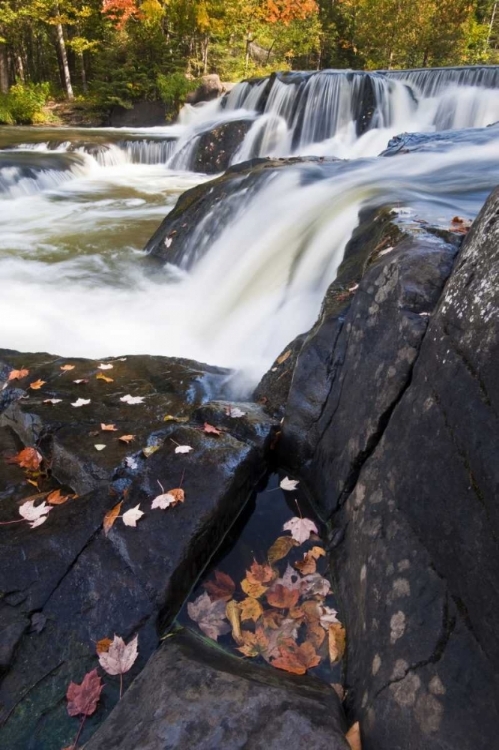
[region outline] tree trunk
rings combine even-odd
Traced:
[[[0,42],[0,92],[4,94],[9,92],[9,79],[8,60],[7,47],[4,42]]]
[[[78,56],[80,61],[80,69],[82,85],[83,90],[86,95],[88,92],[88,88],[86,72],[84,56],[84,52],[80,52]]]
[[[66,47],[62,25],[59,21],[56,26],[57,43],[62,71],[62,82],[66,92],[67,97],[70,101],[74,99],[74,95],[71,80]],[[57,13],[59,13],[59,9],[57,6]]]

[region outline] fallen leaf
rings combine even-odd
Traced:
[[[67,709],[70,716],[79,716],[77,715],[89,716],[93,714],[97,707],[104,684],[97,672],[97,668],[86,674],[81,684],[79,685],[73,682],[70,683],[67,690],[66,697],[68,702]]]
[[[175,498],[176,502],[184,502],[185,498],[185,494],[183,489],[179,488],[169,489],[168,494],[169,494],[173,496]]]
[[[30,383],[29,387],[34,390],[38,390],[39,389],[44,385],[45,385],[47,381],[44,381],[40,379],[31,383]]]
[[[88,405],[91,401],[91,399],[88,399],[78,398],[76,402],[72,403],[71,402],[71,406],[76,407],[81,407],[85,405]]]
[[[226,616],[232,627],[232,637],[237,644],[242,644],[242,637],[240,619],[240,613],[239,606],[237,602],[232,600],[227,603],[226,608]]]
[[[288,563],[284,575],[280,578],[276,579],[272,587],[272,588],[276,585],[281,585],[288,589],[292,590],[296,590],[300,592],[302,587],[302,580],[297,572]]]
[[[350,728],[347,733],[345,737],[351,749],[352,750],[362,750],[361,737],[360,730],[360,726],[359,722],[355,722]]]
[[[207,434],[212,434],[218,436],[222,434],[222,431],[208,423],[205,422],[203,428],[203,432]]]
[[[334,624],[330,624],[328,629],[329,643],[329,656],[331,664],[333,664],[341,659],[344,653],[346,644],[346,634],[345,630],[339,622]]]
[[[40,505],[35,506],[35,500],[28,500],[19,507],[19,514],[30,523],[30,527],[34,528],[44,523],[47,519],[47,515],[53,509],[43,501]]]
[[[267,583],[272,581],[275,576],[274,570],[270,566],[265,564],[261,565],[254,561],[249,570],[246,570],[246,575],[248,580],[252,583]]]
[[[279,357],[278,357],[276,361],[278,365],[280,365],[284,363],[291,355],[292,354],[292,350],[288,350],[283,354]]]
[[[267,590],[269,588],[259,583],[253,583],[246,578],[241,582],[241,589],[250,597],[257,599],[260,598]]]
[[[47,621],[47,617],[43,613],[39,612],[35,612],[30,618],[31,632],[35,632],[39,635],[43,630]]]
[[[316,596],[325,597],[329,594],[331,587],[329,581],[317,573],[316,573],[302,577],[301,583],[301,590],[302,596]]]
[[[294,566],[302,575],[308,575],[316,572],[317,565],[316,560],[321,556],[325,555],[325,551],[323,548],[315,546],[311,550],[304,554],[303,559],[295,563]]]
[[[235,408],[227,407],[226,412],[229,417],[234,418],[240,418],[246,415],[246,412],[243,411],[236,407]]]
[[[240,613],[240,617],[242,621],[250,620],[257,621],[263,613],[263,609],[262,606],[258,600],[252,597],[247,597],[239,603]]]
[[[137,469],[138,468],[138,464],[137,460],[132,457],[126,457],[125,460],[125,465],[129,468],[133,469]]]
[[[15,464],[30,471],[34,471],[38,470],[43,459],[40,453],[35,448],[27,447],[19,452],[18,454],[13,457],[7,459],[7,463],[11,464]]]
[[[115,381],[113,380],[115,379],[108,377],[102,373],[98,373],[96,376],[96,379],[101,380],[107,383],[111,383]]]
[[[101,451],[105,449],[106,447],[106,445],[104,444],[95,444],[94,447],[97,451]]]
[[[300,482],[297,480],[293,480],[288,477],[285,477],[280,483],[280,488],[287,491],[294,491]]]
[[[325,630],[321,627],[319,623],[315,622],[308,622],[307,625],[307,641],[311,643],[315,649],[319,649],[324,641],[326,636]]]
[[[214,570],[214,576],[215,580],[206,581],[203,586],[209,594],[212,601],[220,600],[227,601],[231,600],[234,594],[236,586],[232,578],[227,574],[219,570]]]
[[[130,435],[124,435],[119,437],[118,440],[126,444],[128,444],[134,440],[135,439],[135,435]]]
[[[290,536],[283,536],[277,538],[270,548],[267,555],[268,561],[271,565],[287,556],[287,555],[293,547],[297,546],[297,542]]]
[[[113,369],[113,365],[111,364],[100,364],[98,367],[98,369],[103,370],[108,370]]]
[[[138,634],[126,645],[124,641],[121,637],[115,635],[107,651],[99,652],[99,662],[102,668],[110,675],[122,675],[129,671],[137,659],[138,653]]]
[[[62,495],[62,494],[59,488],[49,493],[47,497],[47,502],[51,505],[61,505],[65,503],[70,499],[73,499],[77,496],[73,495]]]
[[[267,600],[270,605],[279,609],[288,609],[295,606],[298,601],[300,593],[298,589],[289,589],[280,584],[276,584],[267,592],[266,596]]]
[[[62,402],[62,399],[50,398],[52,399],[45,399],[43,402],[43,404],[50,404],[54,405]]]
[[[278,627],[268,632],[269,641],[268,658],[279,657],[281,647],[286,645],[289,641],[289,640],[296,641],[297,636],[300,623],[297,621],[290,618],[283,618],[279,623]]]
[[[259,656],[268,657],[269,641],[267,636],[262,628],[260,627],[253,633],[250,631],[242,631],[241,637],[242,639],[242,643],[238,650],[246,656],[252,658]]]
[[[143,447],[142,452],[146,458],[148,458],[152,455],[159,450],[160,446],[158,445],[153,445],[151,446]]]
[[[104,516],[103,523],[103,529],[106,537],[111,529],[120,513],[123,500],[116,505]]]
[[[170,415],[166,415],[163,419],[163,421],[167,422],[172,421],[179,423],[186,423],[189,421],[189,417],[179,417]]]
[[[137,521],[145,514],[139,510],[140,502],[138,505],[124,513],[122,517],[123,522],[126,526],[136,527]]]
[[[309,519],[295,517],[283,525],[283,530],[290,531],[292,538],[296,540],[300,544],[308,540],[312,532],[318,533],[318,530],[314,522]]]
[[[8,381],[17,380],[23,379],[23,378],[28,376],[29,374],[29,370],[27,369],[22,369],[18,370],[13,370],[9,373],[8,380]]]
[[[71,371],[75,369],[75,367],[74,365],[66,364],[67,365],[60,366],[60,370],[64,372],[66,372]]]
[[[340,624],[337,618],[337,611],[333,609],[326,606],[322,605],[321,609],[320,622],[321,626],[327,630],[331,624]]]
[[[186,445],[180,445],[175,448],[175,453],[178,454],[184,454],[188,453],[194,449],[190,446]]]
[[[96,643],[96,650],[97,654],[103,653],[107,653],[112,643],[112,640],[108,638],[103,638]]]
[[[151,505],[151,509],[166,509],[169,507],[174,507],[178,502],[172,494],[168,493],[165,493],[158,496],[153,500]]]
[[[109,424],[101,423],[100,427],[102,431],[113,431],[111,432],[117,431],[117,427],[113,424]]]
[[[129,394],[128,394],[123,397],[120,398],[120,401],[131,405],[136,404],[142,404],[144,400],[145,397],[142,397],[138,396],[134,397]]]
[[[208,594],[204,593],[193,602],[189,602],[187,606],[189,617],[196,622],[203,633],[214,640],[217,640],[219,636],[231,632],[231,627],[226,619],[226,606],[224,600],[219,600],[212,602]]]
[[[87,379],[77,379],[72,381],[74,382],[72,383],[79,384],[88,384],[89,382],[89,380]]]
[[[293,639],[288,639],[284,645],[280,647],[280,656],[271,662],[272,666],[285,671],[295,674],[303,675],[310,669],[316,666],[320,663],[321,659],[317,654],[312,644],[305,642],[299,646]]]
[[[270,629],[278,629],[281,625],[284,619],[284,615],[276,610],[274,609],[270,609],[263,612],[262,619],[265,628]]]

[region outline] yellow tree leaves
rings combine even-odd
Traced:
[[[268,551],[268,560],[271,565],[287,556],[290,551],[297,543],[291,536],[283,536],[277,538]]]
[[[247,597],[239,603],[241,621],[253,620],[255,622],[262,616],[263,612],[263,608],[260,602],[256,599],[252,597]]]

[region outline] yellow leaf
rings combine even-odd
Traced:
[[[240,620],[240,614],[239,605],[233,599],[227,603],[226,608],[226,614],[227,618],[231,624],[232,628],[232,636],[235,642],[239,645],[243,643]]]
[[[112,640],[108,638],[104,638],[100,640],[99,640],[96,645],[96,650],[97,654],[103,653],[107,653],[112,643]]]
[[[61,371],[66,372],[71,371],[75,369],[75,366],[73,365],[67,364],[60,367]]]
[[[240,616],[242,621],[250,620],[257,621],[263,613],[263,609],[262,606],[258,600],[252,597],[248,597],[240,602],[239,606],[240,610]]]
[[[291,536],[282,536],[277,538],[270,548],[267,555],[269,563],[272,564],[277,561],[284,558],[297,543]]]
[[[329,656],[331,664],[335,663],[341,659],[344,653],[346,644],[346,632],[342,625],[338,623],[334,623],[329,625],[328,633],[329,637]]]
[[[163,420],[164,422],[173,421],[179,423],[186,423],[190,420],[189,419],[188,417],[178,417],[170,415],[166,415]]]
[[[45,383],[47,382],[40,379],[39,380],[32,382],[29,387],[34,390],[38,390],[39,389],[44,385],[47,384]]]
[[[143,447],[142,452],[147,459],[157,451],[159,450],[160,446],[158,445],[152,445],[154,446]]]
[[[278,365],[280,365],[284,363],[290,356],[292,353],[292,351],[290,349],[283,354],[276,360]]]
[[[254,583],[250,582],[246,577],[241,583],[241,587],[244,592],[250,597],[257,599],[261,597],[267,590],[268,587],[264,586],[259,583]]]
[[[113,378],[110,378],[105,375],[101,372],[100,372],[96,375],[96,379],[101,380],[107,383],[109,383],[114,382]]]
[[[123,435],[118,438],[118,440],[127,444],[128,444],[134,440],[135,439],[135,435]]]
[[[355,722],[352,726],[348,731],[346,735],[346,739],[350,746],[351,750],[362,750],[361,737],[360,730],[360,726],[359,722]]]

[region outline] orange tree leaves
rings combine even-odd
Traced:
[[[287,25],[295,20],[303,20],[319,11],[315,0],[266,0],[264,10],[264,16],[265,20],[271,23],[276,23],[280,22]]]
[[[15,380],[15,379],[19,380],[29,375],[29,370],[27,369],[21,369],[19,370],[13,370],[9,373],[8,380],[9,381]]]
[[[79,716],[77,715],[90,716],[95,712],[102,690],[104,686],[96,669],[95,669],[86,674],[80,686],[72,681],[68,687],[66,697],[68,702],[67,709],[70,716]]]
[[[236,587],[234,582],[230,576],[218,570],[214,571],[215,580],[207,581],[203,584],[203,586],[209,594],[212,601],[222,600],[227,602],[232,599]]]
[[[254,561],[249,570],[246,571],[248,581],[255,584],[259,583],[264,584],[272,581],[275,576],[273,569],[268,565],[261,565]]]
[[[346,635],[345,630],[340,623],[335,623],[330,625],[328,631],[329,639],[329,655],[331,663],[335,663],[341,659],[344,653],[346,644]]]
[[[267,592],[266,596],[267,600],[270,605],[279,609],[289,609],[293,607],[297,604],[300,594],[299,589],[289,589],[282,585],[277,583]]]
[[[299,645],[291,638],[286,640],[284,644],[280,646],[280,656],[271,662],[272,666],[294,674],[304,675],[307,670],[317,666],[321,660],[320,656],[316,653],[312,644],[308,642]]]

